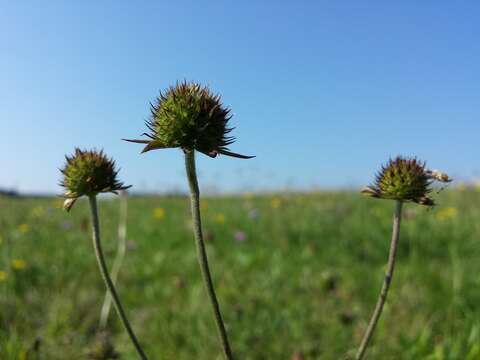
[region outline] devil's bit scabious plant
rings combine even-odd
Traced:
[[[415,158],[405,158],[399,156],[393,160],[390,160],[381,170],[377,175],[374,184],[363,189],[361,192],[374,198],[396,200],[393,222],[393,230],[387,267],[382,288],[374,311],[365,334],[356,355],[356,360],[363,359],[383,309],[392,279],[394,270],[398,243],[399,239],[402,207],[404,202],[413,202],[421,205],[430,207],[435,205],[434,200],[429,196],[432,191],[431,185],[435,180],[444,183],[452,181],[448,175],[435,170],[427,170],[424,162],[421,162]]]
[[[115,162],[107,157],[102,151],[84,151],[77,148],[73,156],[66,156],[66,162],[65,167],[61,170],[63,177],[61,184],[66,190],[63,197],[65,197],[64,208],[68,211],[71,209],[77,199],[82,196],[88,196],[90,205],[93,235],[93,244],[99,267],[101,274],[106,286],[112,297],[114,304],[122,323],[142,360],[147,358],[136,337],[129,322],[108,271],[104,257],[100,238],[99,219],[96,198],[97,194],[109,192],[116,193],[121,190],[129,188],[131,186],[124,186],[117,178],[118,171],[115,170]]]
[[[147,144],[141,153],[157,149],[172,148],[181,148],[185,155],[185,163],[191,198],[191,207],[194,233],[201,272],[213,309],[225,357],[233,360],[233,355],[211,277],[202,231],[200,211],[200,196],[195,165],[195,150],[213,158],[220,154],[238,158],[247,159],[252,157],[233,153],[226,147],[235,141],[234,137],[228,136],[232,129],[228,125],[230,109],[223,106],[219,95],[213,95],[208,88],[196,83],[189,83],[184,81],[168,89],[165,93],[161,93],[155,104],[151,106],[151,117],[147,122],[147,126],[150,132],[145,140],[128,140],[126,141]]]

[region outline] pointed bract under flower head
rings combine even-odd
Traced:
[[[431,185],[434,180],[445,181],[451,181],[448,175],[430,171],[425,168],[425,163],[419,161],[415,158],[404,158],[399,156],[393,160],[390,160],[381,170],[377,175],[374,184],[363,189],[361,192],[376,198],[389,199],[414,202],[421,205],[430,206],[435,205],[434,200],[428,196],[432,192]]]
[[[227,135],[233,130],[227,125],[231,117],[229,109],[223,106],[219,95],[213,95],[209,89],[198,84],[184,81],[170,88],[164,93],[160,93],[155,104],[151,105],[151,118],[145,123],[151,132],[143,134],[149,139],[141,140],[125,140],[131,142],[147,144],[142,152],[166,148],[180,148],[187,152],[196,150],[214,158],[219,154],[246,159],[251,157],[230,152],[227,147],[234,142],[235,138]]]
[[[115,168],[115,162],[107,157],[102,151],[89,151],[76,148],[73,156],[66,156],[66,163],[64,167],[61,171],[64,176],[60,184],[67,190],[63,195],[66,199],[64,203],[64,209],[69,211],[79,197],[86,195],[89,196],[104,192],[111,192],[115,193],[118,191],[127,189],[131,186],[124,186],[124,184],[118,181],[117,176],[118,172]]]

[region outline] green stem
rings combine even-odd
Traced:
[[[205,244],[203,239],[201,221],[199,201],[200,201],[200,195],[197,178],[195,164],[195,156],[193,150],[185,153],[185,162],[190,191],[194,236],[195,236],[198,258],[203,280],[213,308],[216,323],[222,345],[225,358],[229,360],[233,360],[233,354],[230,347],[228,337],[222,317],[219,304],[216,296],[209,268]]]
[[[100,239],[100,234],[98,212],[96,198],[94,194],[89,197],[92,221],[93,233],[93,244],[96,256],[101,274],[106,286],[112,297],[115,307],[123,325],[125,328],[139,355],[142,360],[146,360],[147,358],[138,341],[131,327],[117,293],[108,271],[104,257]]]
[[[396,202],[393,223],[393,229],[390,250],[387,267],[382,288],[374,311],[365,334],[356,355],[355,359],[359,360],[363,359],[369,343],[372,337],[377,324],[382,312],[385,303],[392,279],[394,271],[396,256],[398,245],[400,230],[402,206],[402,201],[398,200]]]
[[[126,249],[126,234],[127,212],[127,195],[123,191],[120,195],[120,211],[118,231],[118,240],[116,256],[113,264],[112,269],[111,276],[113,284],[115,285],[117,280],[120,269],[125,255]],[[112,302],[112,298],[108,289],[105,294],[103,305],[101,311],[100,319],[99,324],[100,329],[104,329],[106,328],[110,312]]]
[[[2,222],[0,237],[3,233],[3,241],[5,241],[4,250],[5,263],[6,279],[4,286],[4,302],[6,306],[4,306],[4,312],[2,318],[5,325],[5,329],[9,327],[10,320],[12,312],[9,311],[10,305],[9,301],[10,295],[10,286],[9,282],[12,274],[11,268],[12,264],[11,257],[10,241],[10,237],[7,231],[7,226]]]

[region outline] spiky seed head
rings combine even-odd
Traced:
[[[219,154],[242,158],[252,158],[250,157],[230,152],[227,147],[234,142],[235,138],[227,135],[233,130],[227,125],[231,117],[230,109],[224,106],[219,95],[215,95],[206,87],[194,82],[183,81],[171,87],[165,92],[160,94],[155,103],[151,105],[151,117],[146,123],[150,133],[142,134],[147,136],[149,140],[125,140],[127,141],[146,144],[142,152],[166,148],[180,148],[187,152],[196,150],[214,158]]]
[[[433,199],[429,195],[432,191],[431,186],[433,181],[438,179],[439,175],[435,174],[425,168],[425,163],[420,161],[415,158],[406,158],[398,156],[394,160],[390,159],[388,163],[382,167],[381,171],[377,175],[374,184],[363,189],[362,192],[368,195],[376,198],[415,202],[421,205],[432,206],[435,204]],[[447,174],[442,174],[442,181],[451,181]]]
[[[64,187],[66,190],[63,196],[65,198],[64,207],[68,212],[78,198],[85,195],[89,196],[104,192],[111,192],[115,193],[120,190],[128,189],[131,186],[124,186],[124,184],[118,181],[117,176],[118,172],[115,168],[115,162],[107,157],[103,151],[99,151],[93,150],[89,151],[76,148],[73,156],[66,156],[66,163],[63,169],[59,170],[63,173],[63,178],[60,185]]]

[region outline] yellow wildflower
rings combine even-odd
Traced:
[[[477,180],[476,180],[474,184],[475,186],[476,191],[480,192],[480,179],[479,179]]]
[[[226,218],[224,214],[223,213],[219,213],[217,214],[216,214],[215,218],[215,222],[219,223],[220,224],[224,224],[226,220]]]
[[[299,205],[303,205],[307,203],[307,200],[305,196],[297,196],[296,201],[297,204]]]
[[[14,259],[12,262],[12,267],[16,270],[22,270],[26,268],[27,264],[25,260],[21,259]]]
[[[153,212],[153,215],[155,219],[160,220],[164,218],[165,214],[165,209],[160,207],[156,208],[155,208]]]
[[[21,360],[26,360],[27,358],[27,352],[25,350],[21,350],[18,354],[18,358],[16,359]]]
[[[28,224],[24,223],[22,224],[20,224],[18,229],[21,233],[25,233],[29,232],[30,229]]]
[[[375,207],[371,209],[371,213],[375,216],[381,218],[385,216],[386,214],[385,209],[381,207],[375,206],[377,207]]]
[[[253,198],[253,194],[250,192],[245,192],[243,195],[243,199],[246,200],[252,200]]]
[[[281,207],[282,203],[282,200],[279,198],[276,197],[272,199],[270,204],[273,209],[277,209]]]
[[[446,220],[455,218],[458,214],[458,210],[456,208],[452,207],[447,207],[439,210],[436,215],[437,220],[442,221],[446,221]]]
[[[32,211],[33,216],[38,217],[42,217],[45,213],[45,209],[41,206],[36,206]]]
[[[2,282],[6,280],[7,278],[7,272],[2,270],[0,270],[0,282]]]

